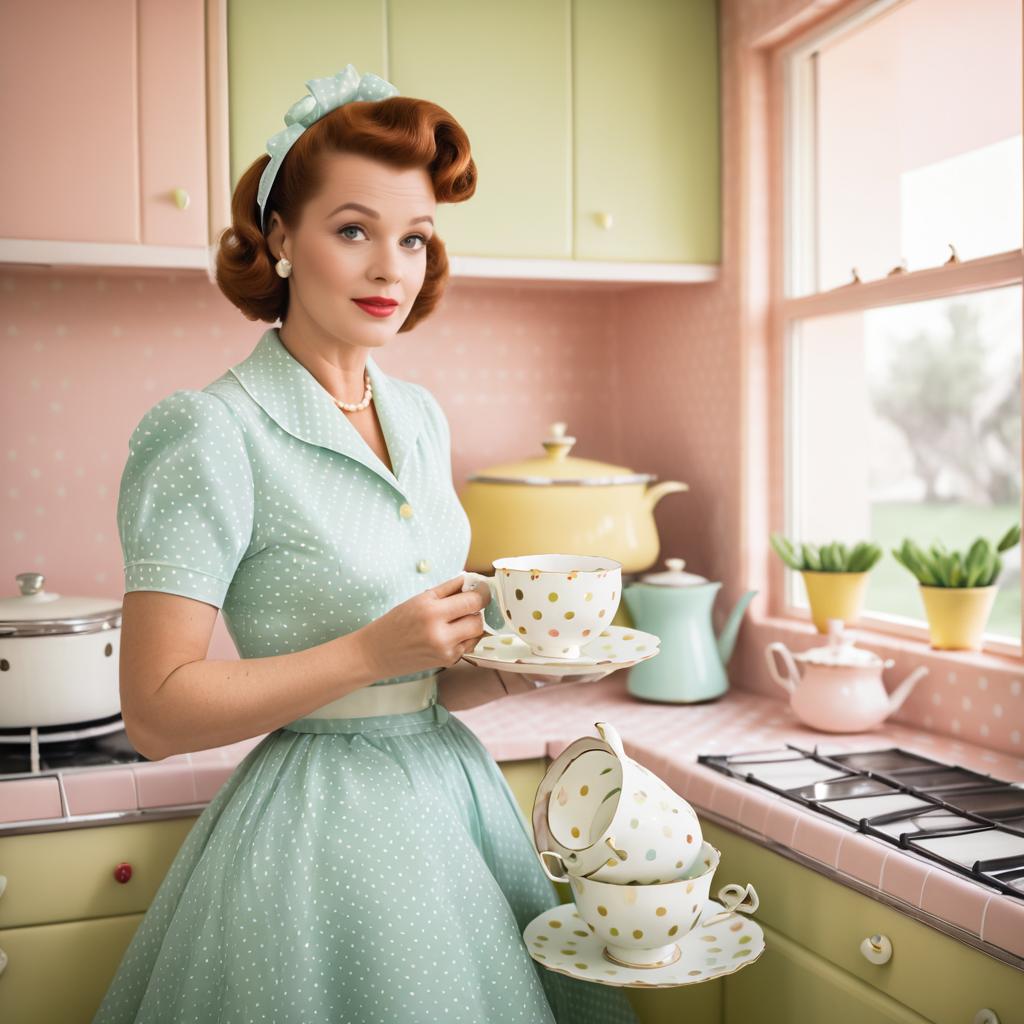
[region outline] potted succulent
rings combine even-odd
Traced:
[[[779,534],[772,534],[769,541],[786,566],[802,574],[808,597],[812,619],[819,633],[828,633],[828,619],[840,619],[846,624],[856,621],[862,610],[869,572],[883,555],[880,547],[865,540],[851,546],[838,541],[819,546],[803,543],[798,547]]]
[[[943,544],[936,541],[927,552],[909,539],[904,539],[902,546],[892,552],[895,558],[917,578],[929,626],[932,648],[980,650],[983,635],[998,589],[996,582],[1002,569],[1001,553],[1015,546],[1021,538],[1020,524],[1014,524],[994,546],[986,538],[978,537],[967,551],[948,551]]]

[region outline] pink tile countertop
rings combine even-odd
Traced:
[[[696,762],[697,754],[736,753],[779,747],[789,742],[830,753],[895,746],[1011,781],[1024,781],[1024,759],[890,723],[873,732],[845,735],[820,734],[799,724],[783,701],[735,690],[710,704],[676,705],[639,701],[628,694],[624,671],[594,683],[567,684],[506,697],[453,713],[476,734],[497,762],[556,756],[580,736],[596,736],[595,721],[609,721],[621,735],[627,754],[659,776],[699,810],[794,851],[839,878],[849,880],[955,926],[985,943],[1024,959],[1024,901],[999,893],[986,886],[766,791],[726,776]],[[76,824],[108,824],[166,812],[199,813],[262,735],[232,745],[140,764],[74,769],[0,781],[0,837],[13,826],[19,833]]]

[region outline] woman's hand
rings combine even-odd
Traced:
[[[465,578],[461,574],[405,601],[357,631],[363,644],[364,656],[376,679],[384,679],[413,673],[436,667],[452,667],[485,636],[480,613],[490,600],[489,591],[461,590]]]

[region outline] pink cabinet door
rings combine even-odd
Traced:
[[[0,6],[0,129],[4,142],[4,158],[0,162],[0,238],[126,243],[139,242],[139,188],[136,101],[136,0],[39,0],[33,3],[6,3]]]
[[[208,240],[205,0],[137,0],[139,24],[139,146],[141,169],[141,241],[148,245],[205,246]],[[183,209],[175,201],[176,190],[182,199],[187,195],[188,203]]]

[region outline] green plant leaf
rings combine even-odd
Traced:
[[[802,560],[798,557],[794,548],[790,541],[777,532],[770,535],[770,543],[783,562],[790,568],[796,571],[800,571],[803,567]]]
[[[1015,546],[1020,541],[1021,533],[1021,529],[1019,524],[1014,524],[1004,535],[997,544],[997,551],[1002,552]]]
[[[801,549],[805,568],[811,571],[821,571],[821,564],[818,552],[814,545],[803,543]]]

